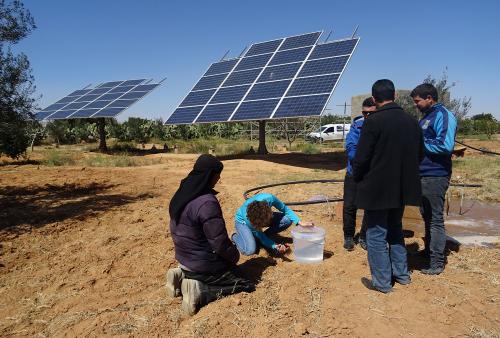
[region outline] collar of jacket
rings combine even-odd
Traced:
[[[432,108],[428,110],[430,111],[423,116],[425,117],[427,116],[438,111],[443,105],[442,103],[437,103],[430,107]]]
[[[378,113],[382,111],[397,108],[401,109],[401,108],[398,104],[394,102],[391,102],[386,104],[381,107],[377,108],[377,110],[370,114]]]

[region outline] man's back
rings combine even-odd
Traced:
[[[421,191],[419,177],[419,164],[422,153],[422,139],[421,130],[416,120],[404,111],[395,103],[389,103],[376,110],[364,123],[355,159],[353,165],[355,179],[358,183],[358,190],[356,203],[361,209],[376,210],[398,208],[404,205],[420,205]]]

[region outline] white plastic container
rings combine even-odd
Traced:
[[[293,241],[295,260],[302,263],[317,263],[322,261],[323,257],[325,234],[325,230],[320,227],[304,227],[298,226],[291,230]]]

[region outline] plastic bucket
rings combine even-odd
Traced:
[[[295,260],[302,263],[314,263],[321,262],[323,259],[325,232],[324,228],[313,226],[315,227],[304,227],[298,226],[291,230],[293,241]]]

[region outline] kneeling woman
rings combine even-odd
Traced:
[[[175,248],[175,256],[181,268],[170,269],[167,273],[167,292],[172,296],[183,295],[182,307],[185,312],[191,315],[197,312],[200,307],[220,297],[243,291],[250,292],[255,290],[255,286],[249,281],[237,275],[234,269],[239,259],[239,252],[228,236],[220,205],[216,197],[217,192],[213,190],[220,177],[223,167],[222,162],[210,155],[201,155],[197,160],[193,169],[186,178],[182,180],[179,188],[170,202],[169,211],[171,219],[170,224],[170,230]]]
[[[259,193],[248,199],[244,203],[237,211],[235,217],[235,227],[236,233],[232,235],[232,239],[235,243],[239,251],[244,255],[252,255],[258,251],[258,243],[267,249],[279,253],[285,253],[288,249],[288,245],[277,243],[267,236],[276,234],[286,229],[292,224],[304,226],[312,226],[313,222],[301,222],[299,218],[294,212],[275,196],[269,193]],[[272,207],[276,208],[280,212],[273,212]],[[267,227],[267,230],[262,229]]]

